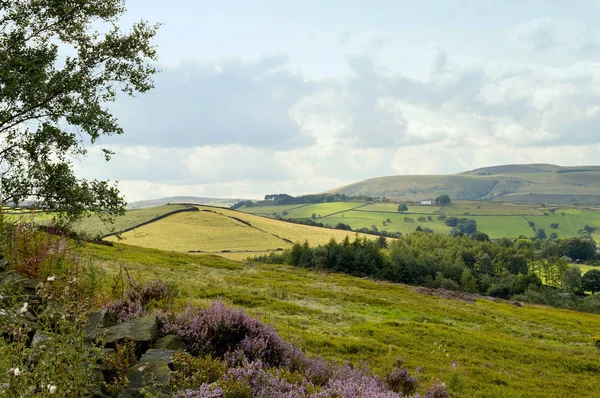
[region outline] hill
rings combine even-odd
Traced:
[[[389,369],[397,357],[401,357],[409,368],[422,367],[418,378],[426,385],[438,378],[450,386],[453,397],[596,397],[600,395],[598,349],[594,347],[593,338],[600,327],[600,316],[531,305],[516,306],[503,302],[496,302],[481,298],[465,301],[430,295],[418,288],[284,266],[266,265],[247,265],[215,256],[182,254],[143,248],[116,243],[114,247],[88,245],[85,251],[105,273],[106,280],[111,280],[125,266],[131,274],[146,279],[162,279],[177,289],[180,298],[176,306],[204,304],[221,297],[226,303],[245,308],[252,315],[275,325],[284,338],[295,343],[308,353],[359,363],[366,360],[378,373]]]
[[[282,250],[291,247],[293,243],[307,240],[311,245],[327,243],[331,238],[342,240],[347,236],[354,237],[354,232],[329,229],[295,224],[222,208],[203,206],[193,206],[200,211],[177,212],[134,228],[122,234],[120,238],[112,236],[106,239],[113,241],[123,239],[126,243],[144,247],[188,253],[209,253],[218,254],[229,258],[240,259]],[[127,211],[128,215],[142,210]],[[146,209],[147,212],[165,207]]]
[[[130,209],[146,208],[151,207],[161,206],[169,204],[189,204],[189,203],[202,205],[206,205],[220,207],[229,207],[238,202],[246,200],[246,199],[216,198],[199,197],[189,196],[173,196],[175,197],[170,197],[148,200],[135,201],[128,204],[127,208]]]
[[[239,210],[244,212],[276,218],[310,218],[317,222],[332,226],[342,223],[348,225],[354,230],[365,228],[373,230],[373,225],[380,231],[408,233],[415,231],[416,227],[428,228],[438,233],[447,234],[451,229],[445,222],[444,217],[466,217],[476,221],[478,230],[487,234],[492,238],[533,236],[535,228],[544,228],[547,235],[554,233],[560,238],[579,236],[581,229],[588,225],[600,230],[600,211],[597,207],[564,205],[546,206],[535,203],[513,203],[482,201],[453,201],[450,205],[444,206],[409,204],[407,212],[397,212],[398,203],[339,202],[299,205],[243,206]],[[600,240],[599,232],[593,232],[594,239]]]
[[[453,175],[423,175],[389,176],[370,179],[334,189],[328,192],[356,196],[367,196],[384,197],[400,201],[412,201],[430,199],[445,194],[456,200],[480,200],[503,201],[517,203],[558,203],[600,205],[600,166],[565,167],[547,164],[530,164],[528,165],[505,165],[481,168]]]

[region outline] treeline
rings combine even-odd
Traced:
[[[335,229],[349,231],[353,231],[350,225],[342,223],[338,223],[334,226],[320,222],[307,218],[287,218],[277,217],[278,220],[302,225],[306,225],[318,227],[323,228]],[[397,238],[403,235],[401,232],[392,232],[384,230],[378,230],[376,226],[372,226],[370,229],[365,227],[358,229],[354,230],[354,232],[372,235],[379,236],[387,238]]]
[[[291,205],[314,204],[320,203],[343,202],[350,200],[363,201],[370,201],[389,202],[390,200],[386,198],[377,198],[369,196],[356,196],[350,197],[344,194],[334,193],[336,194],[325,193],[323,194],[312,194],[295,197],[287,194],[271,194],[265,195],[264,200],[255,202],[249,200],[238,202],[231,206],[232,209],[240,208],[244,206],[249,207],[254,206],[277,205]]]
[[[347,238],[340,243],[332,239],[327,245],[312,247],[307,243],[294,244],[292,248],[283,252],[253,258],[258,262],[288,264],[300,267],[346,273],[350,275],[435,288],[441,288],[507,299],[514,299],[561,307],[600,313],[600,295],[585,297],[584,292],[600,290],[600,282],[581,274],[579,267],[568,263],[564,256],[595,257],[595,241],[577,238],[549,241],[522,238],[515,240],[505,238],[494,242],[477,236],[453,236],[416,232],[389,242],[383,237],[373,240],[356,237],[353,242]]]

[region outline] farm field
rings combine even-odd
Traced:
[[[84,218],[77,224],[73,228],[78,231],[83,232],[93,237],[100,235],[100,236],[115,232],[122,231],[165,215],[176,211],[180,211],[189,208],[189,206],[183,205],[164,205],[155,207],[130,210],[127,210],[124,216],[116,217],[113,225],[107,225],[99,218],[95,216]]]
[[[522,235],[533,236],[533,229],[528,225],[531,220],[536,228],[544,228],[548,236],[554,232],[561,238],[576,236],[585,225],[600,227],[600,209],[593,207],[576,207],[565,205],[557,205],[544,207],[538,204],[517,204],[480,201],[455,201],[444,207],[432,205],[420,205],[408,204],[408,211],[401,213],[397,211],[398,203],[372,203],[357,207],[357,203],[348,203],[348,209],[329,216],[317,216],[315,221],[332,226],[341,223],[349,225],[354,229],[377,227],[381,231],[409,233],[414,231],[416,227],[429,228],[436,232],[446,234],[452,229],[437,219],[439,215],[470,218],[476,220],[478,229],[493,238],[509,237],[516,238]],[[320,205],[304,205],[299,210],[304,218],[309,218],[313,214],[322,214]],[[276,206],[269,206],[272,212],[281,215]],[[241,211],[251,211],[254,207],[241,207]],[[558,229],[551,228],[552,224],[558,224]],[[425,217],[425,221],[418,221],[419,217]],[[404,221],[406,217],[415,221]],[[333,207],[332,202],[325,205]],[[600,238],[600,233],[594,236]]]
[[[327,192],[354,196],[358,195],[389,198],[398,201],[415,201],[433,198],[445,194],[456,200],[487,200],[528,203],[567,203],[593,205],[600,205],[600,166],[565,167],[547,164],[530,164],[528,165],[508,165],[487,167],[452,175],[402,175],[373,178],[333,189]]]
[[[244,308],[250,314],[275,325],[284,338],[297,344],[306,352],[355,363],[365,359],[378,374],[389,369],[397,357],[401,357],[409,368],[422,367],[420,378],[424,388],[438,379],[450,386],[453,397],[596,397],[600,395],[598,349],[594,347],[592,338],[600,329],[600,316],[596,315],[530,305],[516,306],[479,299],[472,303],[419,294],[414,287],[373,281],[337,274],[317,272],[285,266],[245,264],[210,255],[190,255],[149,249],[116,243],[114,248],[88,244],[84,251],[105,272],[104,279],[109,282],[123,264],[133,276],[148,280],[159,278],[176,287],[179,297],[176,306],[184,306],[189,303],[202,305],[220,297],[228,304]]]
[[[279,216],[287,218],[308,218],[315,214],[320,217],[348,210],[359,207],[364,206],[365,202],[335,202],[331,203],[322,203],[306,205],[286,205],[264,206],[255,206],[244,208],[244,212],[272,217]]]
[[[182,252],[212,253],[239,260],[254,256],[288,248],[294,243],[306,240],[312,245],[325,244],[332,238],[342,240],[347,236],[354,237],[355,233],[351,232],[300,225],[230,210],[199,206],[200,211],[175,214],[160,220],[121,234],[121,238],[128,244],[144,247]],[[110,237],[106,240],[117,241],[117,237]],[[373,239],[372,235],[363,235]]]

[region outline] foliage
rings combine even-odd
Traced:
[[[404,203],[399,205],[398,206],[398,212],[404,212],[408,211],[408,206]]]
[[[584,274],[581,280],[581,285],[584,290],[591,291],[593,294],[600,291],[600,270],[590,270]]]
[[[597,350],[591,342],[600,327],[600,318],[596,315],[525,304],[521,307],[479,298],[472,303],[416,293],[414,287],[289,266],[262,264],[243,265],[214,256],[181,254],[115,243],[115,248],[88,244],[86,251],[111,275],[118,273],[121,264],[125,264],[132,274],[151,279],[158,278],[177,285],[181,295],[172,307],[175,312],[191,303],[195,306],[204,306],[213,299],[221,298],[226,304],[244,308],[247,313],[275,326],[280,334],[308,354],[355,363],[368,359],[369,366],[383,380],[394,364],[397,356],[403,357],[408,368],[423,367],[418,373],[421,397],[436,379],[451,385],[453,397],[487,396],[522,397],[524,392],[537,391],[541,397],[598,395],[597,371]],[[450,251],[455,250],[439,241],[434,247]],[[571,384],[562,383],[566,377],[575,381]],[[599,294],[587,298],[600,299]]]
[[[77,178],[73,171],[71,160],[74,156],[86,154],[85,141],[93,144],[104,135],[122,134],[122,130],[105,105],[114,100],[118,90],[133,96],[137,92],[145,92],[152,88],[151,76],[156,70],[152,62],[157,60],[156,50],[150,43],[158,28],[143,21],[134,24],[128,33],[121,32],[116,23],[125,11],[124,0],[55,1],[47,0],[1,1],[0,38],[0,144],[0,204],[18,204],[24,199],[33,198],[45,209],[73,219],[92,211],[105,218],[123,213],[124,203],[116,188],[105,181],[89,181]],[[111,150],[103,149],[106,160],[110,158]],[[65,49],[69,55],[63,55]]]
[[[451,203],[451,199],[450,198],[447,194],[444,194],[435,198],[435,203],[442,206],[446,206],[450,204]]]

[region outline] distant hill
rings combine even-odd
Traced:
[[[135,201],[128,204],[127,209],[135,209],[162,206],[168,204],[173,204],[186,203],[222,207],[229,207],[238,202],[246,200],[246,199],[216,198],[197,197],[189,196],[175,196],[149,200]]]
[[[600,205],[600,166],[588,166],[566,167],[549,164],[514,164],[481,168],[452,175],[414,175],[390,176],[370,179],[334,189],[328,192],[344,194],[351,196],[374,196],[407,201],[431,199],[443,194],[448,194],[452,199],[463,200],[483,200],[533,203],[564,203],[571,204]]]

